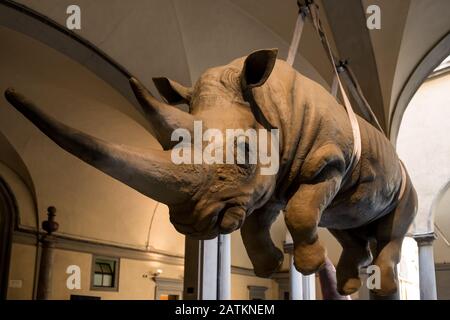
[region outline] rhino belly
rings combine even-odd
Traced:
[[[374,192],[356,201],[354,197],[350,197],[347,199],[338,199],[337,201],[333,202],[323,211],[319,225],[321,227],[341,230],[357,228],[367,224],[382,217],[392,211],[395,206],[393,199],[395,194],[389,196]]]

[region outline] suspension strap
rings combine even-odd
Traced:
[[[338,84],[338,79],[337,75],[334,75],[332,84],[330,93],[334,96],[333,97],[337,98]]]
[[[348,77],[344,80],[347,80],[347,86],[355,99],[356,100],[360,100],[361,104],[365,106],[363,111],[366,113],[365,118],[371,123],[376,126],[379,131],[385,134],[383,129],[380,124],[377,117],[376,117],[371,108],[363,93],[358,81],[352,70],[348,64],[343,67],[345,67],[346,74]]]
[[[377,126],[380,132],[384,133],[377,119],[364,96],[356,78],[351,70],[347,65],[347,62],[342,62],[338,65],[336,65],[336,60],[334,56],[325,33],[323,30],[319,16],[317,5],[313,3],[313,0],[306,0],[306,4],[313,24],[329,57],[333,67],[335,75],[334,81],[336,81],[342,95],[344,102],[351,124],[353,133],[354,143],[353,157],[352,162],[347,169],[347,173],[351,171],[359,161],[361,156],[361,138],[359,125],[357,119],[347,95],[344,90],[340,76],[340,73],[346,71],[349,77],[349,89],[355,97],[359,97],[365,105],[373,122]],[[402,179],[398,199],[400,200],[405,193],[407,180],[406,173],[403,163],[400,161]],[[333,87],[336,85],[333,82]]]
[[[308,9],[312,22],[330,59],[333,69],[335,75],[335,79],[342,96],[345,108],[349,118],[352,129],[354,145],[353,146],[352,160],[346,171],[346,174],[352,171],[359,161],[361,156],[361,139],[359,123],[351,105],[350,101],[344,89],[338,68],[342,70],[345,66],[342,62],[338,67],[327,37],[322,27],[318,12],[318,7],[313,2],[308,0],[306,5]]]
[[[297,52],[298,52],[298,48],[302,34],[305,21],[306,17],[306,7],[302,6],[299,6],[299,11],[298,16],[296,22],[295,28],[292,39],[289,49],[288,54],[286,61],[290,66],[293,66]]]

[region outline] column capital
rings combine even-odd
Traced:
[[[417,243],[419,247],[424,246],[431,246],[434,240],[438,239],[437,238],[434,232],[432,232],[430,233],[413,235],[413,239],[416,240]]]

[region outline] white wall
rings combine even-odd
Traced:
[[[417,233],[433,232],[433,203],[439,192],[450,180],[450,143],[449,139],[450,125],[450,72],[446,74],[432,78],[425,82],[418,91],[407,108],[400,129],[397,145],[397,149],[401,159],[405,162],[419,197],[418,215],[415,221],[413,231]],[[450,262],[450,248],[444,241],[440,235],[435,243],[435,263]],[[436,221],[438,227],[447,228],[450,223],[450,208],[446,208],[448,213],[441,216]],[[450,238],[450,233],[445,236]]]

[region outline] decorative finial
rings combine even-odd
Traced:
[[[52,206],[50,206],[49,208],[48,206],[47,213],[48,219],[42,223],[42,228],[50,235],[54,232],[58,230],[59,225],[55,220],[56,212],[56,208]]]

